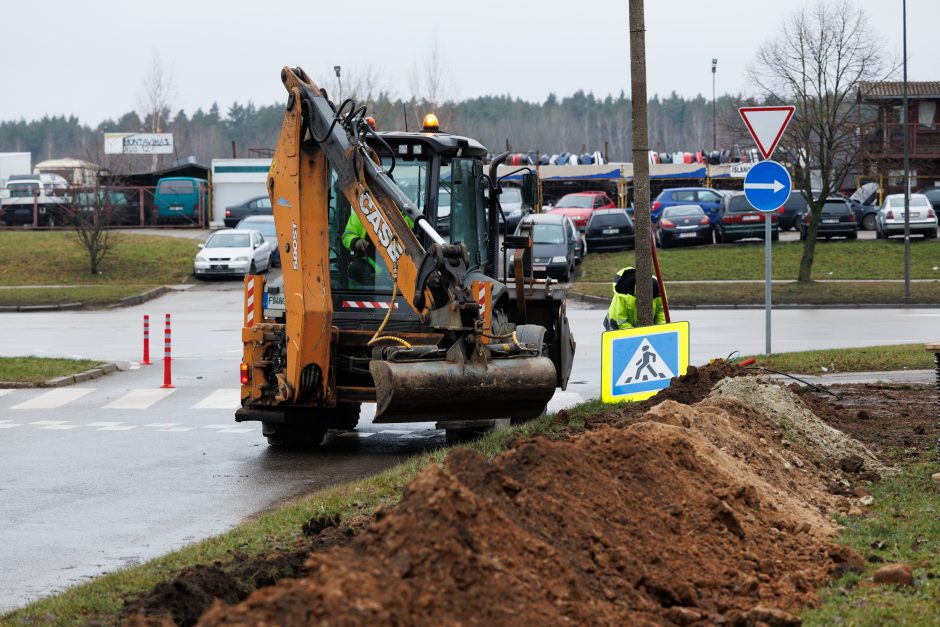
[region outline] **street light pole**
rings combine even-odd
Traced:
[[[339,95],[339,102],[343,102],[343,96],[341,78],[341,66],[337,65],[333,67],[337,78],[338,83]]]
[[[715,81],[716,77],[717,58],[713,58],[711,64],[711,68],[713,79],[713,97],[712,101],[713,107],[713,150],[717,150],[717,135],[716,97]]]
[[[902,106],[903,136],[903,161],[904,185],[904,298],[909,300],[911,296],[910,287],[910,224],[909,211],[910,191],[909,136],[910,128],[909,119],[907,60],[906,13],[906,0],[902,0],[903,44],[903,102]]]

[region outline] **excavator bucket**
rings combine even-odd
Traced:
[[[426,421],[445,421],[503,418],[532,418],[542,413],[556,390],[556,372],[552,361],[546,357],[526,357],[515,359],[494,359],[484,364],[458,363],[443,360],[400,362],[373,360],[369,366],[375,385],[377,409],[375,423],[387,423]]]

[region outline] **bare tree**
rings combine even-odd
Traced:
[[[453,97],[454,85],[452,75],[441,50],[436,36],[432,42],[429,52],[420,64],[416,62],[413,66],[410,78],[410,87],[413,105],[421,101],[432,109],[436,110]]]
[[[172,72],[158,53],[154,52],[151,59],[151,67],[143,77],[138,98],[138,115],[148,132],[155,133],[161,132],[168,127],[174,89]],[[159,155],[153,155],[153,166],[156,170]]]
[[[816,4],[799,10],[785,23],[779,37],[763,46],[748,71],[749,78],[759,87],[765,102],[795,105],[796,111],[781,144],[794,161],[795,185],[808,199],[811,218],[800,264],[798,281],[810,282],[821,211],[827,197],[841,188],[844,179],[856,163],[859,145],[856,133],[860,113],[855,95],[859,82],[884,78],[885,70],[881,42],[871,29],[865,11],[846,0],[831,2],[818,0]]]
[[[90,274],[95,275],[99,274],[101,264],[116,243],[115,233],[110,227],[118,209],[115,203],[115,193],[101,184],[101,175],[108,170],[102,170],[97,173],[91,186],[73,192],[70,213],[73,229],[79,241],[87,253]]]

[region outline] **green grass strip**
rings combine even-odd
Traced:
[[[58,358],[44,358],[28,356],[30,357],[0,357],[0,382],[22,382],[37,385],[54,378],[73,374],[94,368],[102,362],[91,360],[82,360]]]
[[[816,350],[755,356],[759,364],[775,370],[792,373],[812,374],[846,372],[872,372],[914,369],[929,369],[935,366],[934,354],[926,351],[923,344],[901,344],[897,345],[839,349]]]
[[[658,255],[665,280],[719,280],[764,279],[764,247],[762,242],[740,242],[732,244],[715,245],[659,250]],[[860,240],[856,241],[821,241],[817,243],[813,268],[813,279],[903,279],[904,249],[902,240]],[[589,253],[584,261],[581,280],[591,282],[610,282],[614,274],[624,266],[636,266],[634,250],[611,253]],[[940,240],[923,240],[913,239],[911,243],[911,274],[913,279],[940,279]],[[785,242],[772,244],[773,279],[796,279],[803,247],[801,242]]]
[[[866,568],[863,574],[848,573],[820,591],[823,602],[820,608],[803,612],[804,625],[891,625],[930,626],[937,625],[940,612],[940,485],[932,482],[929,476],[938,469],[932,464],[918,464],[891,478],[884,479],[871,489],[875,501],[864,517],[849,517],[837,519],[845,528],[836,541],[852,548],[866,559]],[[911,565],[915,579],[914,588],[878,585],[871,583],[871,576],[883,563],[872,563],[868,561],[871,556],[886,563],[905,562]]]

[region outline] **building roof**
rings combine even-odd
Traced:
[[[858,93],[860,99],[876,100],[881,99],[903,99],[904,82],[863,82],[859,84]],[[914,99],[940,99],[940,81],[908,81],[908,97]]]

